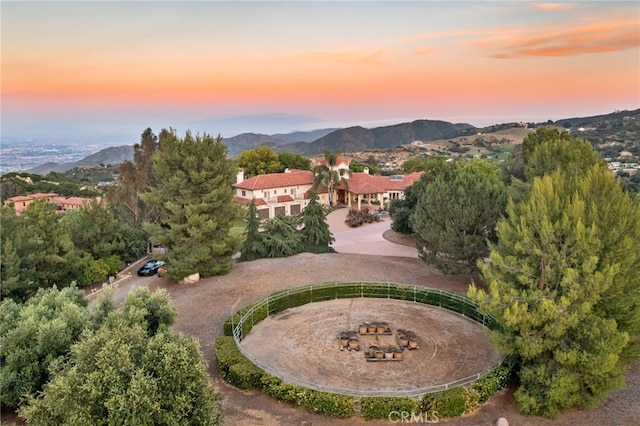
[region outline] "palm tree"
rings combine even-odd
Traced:
[[[334,187],[343,182],[345,186],[348,185],[346,181],[340,174],[336,167],[339,156],[339,153],[326,151],[324,152],[325,163],[319,164],[313,168],[314,177],[313,190],[317,190],[321,186],[326,186],[328,190],[329,203],[332,208],[333,206]]]

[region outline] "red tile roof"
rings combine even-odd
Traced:
[[[58,198],[58,200],[57,200],[59,204],[68,205],[81,206],[90,202],[90,200],[86,198],[74,197],[70,197],[68,198]]]
[[[349,163],[350,165],[350,160],[345,157],[339,155],[336,159],[336,163],[335,167],[339,167],[341,165],[345,165],[348,167]],[[313,164],[316,165],[327,165],[327,163],[326,158],[322,157],[323,158],[316,159]]]
[[[233,201],[245,204],[250,204],[252,199],[235,196],[237,197],[233,197]],[[267,204],[265,200],[262,198],[256,198],[258,199],[254,199],[256,205],[258,206]]]
[[[295,186],[302,185],[311,185],[313,182],[313,174],[311,171],[301,170],[292,170],[289,172],[257,175],[242,182],[233,184],[235,188],[250,190],[256,190]]]
[[[346,189],[343,183],[339,185],[339,189],[345,189],[354,194],[371,194],[382,193],[390,191],[402,191],[415,182],[420,178],[421,172],[416,172],[406,175],[401,175],[401,178],[393,179],[389,176],[375,176],[362,172],[351,173],[351,175],[347,182]]]
[[[278,196],[277,197],[277,202],[280,203],[294,201],[294,199],[289,195],[280,195]]]

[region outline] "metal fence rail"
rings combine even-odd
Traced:
[[[469,384],[480,378],[500,365],[502,361],[478,373],[447,383],[408,390],[366,391],[355,389],[326,386],[312,383],[279,371],[257,360],[242,348],[241,342],[254,326],[267,317],[287,309],[309,303],[345,298],[368,297],[393,299],[435,306],[461,315],[491,329],[500,328],[501,324],[493,317],[479,313],[476,304],[465,296],[439,289],[394,283],[370,282],[349,283],[344,281],[305,286],[277,292],[232,314],[232,322],[236,315],[240,314],[238,321],[232,325],[233,338],[242,354],[266,372],[284,381],[319,391],[359,397],[387,396],[416,398],[427,393],[431,393]]]

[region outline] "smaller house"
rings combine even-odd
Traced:
[[[55,193],[38,193],[24,196],[17,196],[9,198],[4,202],[4,206],[8,207],[12,205],[18,215],[22,214],[28,207],[31,203],[37,200],[43,199],[49,202],[56,204],[56,210],[62,213],[71,210],[76,210],[85,205],[91,202],[91,199],[78,197],[62,197]]]
[[[40,199],[44,199],[48,202],[56,202],[56,199],[59,197],[58,194],[52,193],[36,193],[31,195],[19,196],[11,197],[4,201],[4,207],[9,207],[12,203],[14,209],[18,215],[24,212],[32,202]]]

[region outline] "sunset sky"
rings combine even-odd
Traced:
[[[469,123],[478,126],[514,121],[535,121],[593,115],[640,107],[640,1],[525,2],[521,1],[418,1],[414,2],[206,1],[15,2],[1,1],[2,44],[2,135],[27,137],[43,133],[58,134],[73,132],[119,132],[136,138],[147,127],[171,127],[227,136],[244,131],[238,119],[232,127],[224,119],[232,116],[277,113],[304,115],[293,127],[279,131],[360,124],[366,127],[423,118]],[[260,131],[246,124],[246,130]]]

